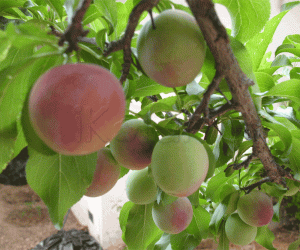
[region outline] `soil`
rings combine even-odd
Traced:
[[[14,186],[6,186],[0,184],[0,207],[1,211],[0,216],[0,250],[29,250],[34,247],[40,242],[46,238],[57,232],[50,220],[48,213],[47,207],[28,185],[16,187]],[[290,243],[298,239],[299,235],[298,231],[289,231],[281,227],[273,230],[276,238],[273,244],[278,250],[287,250]],[[74,215],[70,211],[64,230],[76,229],[79,230],[87,229],[80,224],[76,219]],[[213,250],[217,249],[217,245],[212,239],[207,239],[202,241],[200,245],[195,249],[200,250]],[[240,247],[230,244],[230,250],[261,250],[266,249],[254,242],[246,246]],[[126,244],[121,244],[117,246],[112,246],[105,250],[123,250]]]

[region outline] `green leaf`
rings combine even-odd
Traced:
[[[294,172],[294,173],[298,175],[298,178],[300,178],[300,156],[299,152],[300,144],[300,139],[295,136],[294,137],[294,132],[295,134],[299,131],[297,130],[292,130],[291,133],[293,137],[292,142],[292,148],[291,152],[289,156],[290,165],[289,166]]]
[[[290,78],[293,79],[299,79],[300,81],[300,67],[295,67],[291,69],[290,74]]]
[[[224,222],[222,227],[221,227],[218,245],[218,249],[216,250],[229,250],[229,243],[230,243],[228,238],[227,237],[225,230],[225,224]]]
[[[300,245],[300,237],[299,239],[295,241],[289,245],[288,250],[298,250]]]
[[[299,120],[296,118],[294,109],[292,107],[288,107],[284,109],[280,107],[279,107],[275,110],[271,110],[267,108],[267,112],[273,116],[278,117],[282,117],[287,119],[297,127],[300,129],[300,120]]]
[[[50,36],[47,32],[46,24],[45,23],[37,22],[31,21],[33,22],[28,22],[18,26],[10,28],[7,32],[7,34],[13,42],[12,45],[18,48],[23,49],[28,46],[28,47],[32,46],[41,45],[48,45],[54,47],[58,47],[56,44],[58,40],[55,36],[51,35]]]
[[[267,22],[265,27],[263,31],[257,34],[248,42],[247,41],[246,48],[247,48],[252,60],[253,64],[253,68],[254,72],[259,70],[260,64],[261,64],[266,53],[268,47],[272,40],[274,34],[280,22],[285,15],[288,11],[284,11],[286,12],[282,12],[271,19]]]
[[[194,250],[200,243],[202,241],[196,238],[192,235],[188,234],[184,231],[180,233],[175,235],[171,235],[171,244],[172,250]]]
[[[233,154],[242,142],[244,137],[244,124],[236,120],[227,120],[222,123],[222,138],[226,143],[229,147]]]
[[[0,173],[6,168],[7,164],[13,157],[14,153],[14,149],[15,141],[18,135],[16,122],[14,125],[16,125],[15,126],[5,131],[4,130],[0,131],[0,149],[1,147],[0,154]]]
[[[128,214],[127,224],[123,227],[123,240],[127,246],[128,250],[145,250],[152,243],[154,239],[158,239],[162,236],[163,232],[159,229],[158,229],[153,220],[152,215],[152,209],[153,203],[146,205],[133,205],[130,210]],[[124,228],[125,226],[125,234],[124,232]]]
[[[100,13],[100,16],[112,27],[109,29],[113,31],[117,24],[117,16],[118,18],[117,9],[117,4],[115,0],[104,0],[106,1],[100,0],[94,0],[94,3]],[[109,34],[109,36],[111,32],[112,33],[111,31]]]
[[[243,155],[249,148],[253,146],[253,142],[252,140],[250,141],[243,141],[240,145],[238,151],[238,153],[236,157],[236,160],[240,160],[240,159]]]
[[[283,125],[279,123],[271,123],[263,121],[262,120],[262,125],[270,129],[271,129],[277,133],[283,143],[284,143],[285,149],[282,155],[283,156],[287,156],[290,154],[292,145],[292,137],[290,131]]]
[[[135,204],[133,202],[129,201],[125,203],[122,208],[120,212],[119,219],[120,226],[123,233],[122,236],[122,239],[124,235],[125,236],[126,229],[127,223],[128,218],[129,214],[130,211]]]
[[[106,39],[107,29],[102,29],[98,31],[95,38],[98,46],[103,50],[105,49],[105,45]]]
[[[286,3],[282,5],[281,6],[281,12],[288,10],[290,10],[300,4],[300,1],[294,1],[292,2]]]
[[[52,155],[57,154],[45,144],[36,133],[33,127],[32,126],[29,115],[28,104],[29,95],[28,94],[22,111],[22,113],[21,122],[25,136],[26,140],[27,141],[29,146],[38,152],[45,155]]]
[[[291,100],[297,102],[295,103],[300,103],[300,80],[296,79],[292,79],[280,83],[271,88],[268,93],[265,94],[265,96],[277,96],[286,97]]]
[[[172,235],[165,233],[164,233],[160,239],[161,240],[157,241],[153,249],[154,250],[167,250],[167,249],[170,245],[170,236]]]
[[[255,239],[256,242],[266,248],[270,250],[276,250],[273,245],[272,242],[274,241],[275,237],[273,233],[268,227],[267,224],[266,226],[258,227],[257,230],[257,235]]]
[[[15,1],[7,0],[1,0],[0,3],[0,12],[1,12],[6,9],[16,7],[23,7],[24,3],[28,0],[13,0]]]
[[[13,67],[8,67],[0,72],[0,112],[1,116],[6,118],[0,120],[0,131],[11,126],[16,120],[20,116],[23,105],[26,98],[27,94],[32,86],[39,76],[51,67],[61,62],[63,58],[55,54],[38,54],[35,56],[33,56]]]
[[[292,64],[289,58],[285,55],[280,55],[276,56],[275,60],[272,62],[271,67],[279,67],[292,66]]]
[[[275,86],[275,82],[273,78],[273,77],[266,73],[262,72],[255,72],[255,77],[260,90],[260,92],[264,92],[269,90],[273,87]]]
[[[7,56],[11,46],[11,41],[6,38],[2,38],[1,40],[0,38],[0,62],[4,60]]]
[[[95,20],[99,18],[100,14],[96,6],[92,4],[93,5],[90,5],[85,14],[83,20],[83,25],[85,25],[89,24]]]
[[[34,68],[33,62],[31,61],[26,64],[19,67],[15,67],[9,68],[1,72],[0,73],[1,84],[0,87],[0,100],[0,116],[4,118],[0,120],[0,131],[9,128],[14,125],[16,120],[20,115],[25,98],[28,91],[29,91],[30,85],[26,83],[31,82],[30,76]]]
[[[139,113],[139,115],[143,116],[147,114],[149,111],[151,114],[153,113],[167,111],[172,111],[175,109],[174,106],[176,102],[177,98],[177,96],[172,96],[159,100],[156,102],[151,103],[142,109]]]
[[[136,79],[136,91],[133,96],[134,99],[134,97],[138,97],[149,96],[154,95],[162,93],[166,93],[165,94],[173,92],[173,89],[168,87],[165,87],[157,83],[146,76],[142,75],[137,81]]]
[[[196,208],[193,207],[193,217],[192,221],[188,227],[187,226],[186,232],[190,234],[194,235],[199,239],[205,239],[208,237],[209,229],[209,225],[211,217],[210,213],[200,206],[199,206]]]
[[[255,35],[262,30],[268,20],[270,16],[271,10],[271,5],[269,0],[258,0],[260,1],[250,0],[246,1],[242,0],[217,0],[213,2],[224,5],[227,8],[231,18],[232,22],[232,35],[240,41],[245,43],[251,39]]]
[[[206,197],[210,199],[215,202],[218,202],[219,197],[216,196],[216,193],[218,189],[221,189],[228,183],[226,182],[230,180],[230,178],[226,177],[224,172],[220,172],[220,173],[214,176],[209,180],[206,191]]]
[[[93,178],[97,160],[97,152],[90,155],[80,156],[66,156],[57,154],[53,155],[43,155],[39,153],[31,148],[29,148],[29,154],[30,156],[26,166],[26,177],[29,185],[41,198],[47,206],[49,211],[50,217],[57,230],[62,228],[64,219],[66,213],[74,204],[80,200],[85,193]]]
[[[281,53],[285,53],[285,52],[293,54],[299,57],[300,55],[300,48],[296,48],[295,45],[291,44],[283,44],[281,45],[277,48],[275,52],[275,56],[276,56]]]
[[[224,204],[220,203],[217,207],[212,216],[209,226],[210,230],[212,230],[216,236],[217,232],[218,234],[219,228],[223,220],[223,218],[225,214],[226,210],[226,206]]]
[[[124,32],[127,25],[127,24],[132,7],[129,11],[128,8],[125,6],[131,5],[130,2],[132,3],[132,1],[126,1],[125,3],[119,2],[117,2],[117,16],[118,24],[117,22],[116,32],[117,38]]]
[[[61,0],[45,0],[50,7],[57,13],[61,21],[62,21],[64,15],[64,11],[63,4]],[[70,19],[73,17],[68,17],[68,19]]]

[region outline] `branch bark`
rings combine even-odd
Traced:
[[[138,24],[140,17],[144,11],[151,11],[153,7],[155,7],[159,1],[160,0],[141,0],[133,9],[129,17],[128,24],[125,31],[125,34],[120,40],[111,42],[106,49],[102,55],[107,56],[113,52],[120,50],[123,50],[124,56],[124,61],[122,73],[120,80],[122,84],[126,79],[129,73],[130,67],[132,62],[131,51],[131,41],[134,35],[135,30]]]
[[[253,154],[260,159],[271,181],[280,184],[284,184],[283,176],[287,174],[275,161],[269,149],[264,136],[262,124],[248,89],[253,83],[242,71],[233,53],[229,43],[229,38],[216,13],[214,7],[214,5],[211,0],[186,0],[203,34],[209,48],[215,58],[216,68],[219,75],[224,75],[232,95],[237,111],[241,112],[248,130],[253,141]],[[195,117],[192,121],[195,123]]]

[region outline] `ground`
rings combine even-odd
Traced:
[[[47,208],[41,200],[32,190],[28,185],[19,187],[0,185],[0,207],[1,211],[0,216],[0,250],[29,250],[34,247],[40,242],[46,238],[57,232],[49,218]],[[282,228],[278,228],[274,231],[276,238],[273,245],[279,250],[287,250],[289,244],[298,238],[298,232],[294,231],[288,231]],[[74,228],[79,230],[84,228],[78,222],[72,213],[70,213],[67,222],[65,226],[65,230],[69,230]],[[217,249],[217,245],[210,239],[204,241],[195,249],[200,250],[213,250]],[[238,247],[233,245],[229,246],[231,250],[259,250],[266,249],[255,243],[242,247]],[[124,248],[124,244],[117,246],[112,246],[106,250],[120,250]]]

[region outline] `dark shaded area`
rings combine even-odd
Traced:
[[[31,249],[32,250],[103,250],[103,249],[99,244],[87,231],[73,229],[68,231],[61,230],[39,243],[35,248]]]
[[[27,185],[26,175],[25,170],[26,164],[29,158],[28,152],[28,148],[26,147],[10,162],[9,162],[5,170],[4,169],[0,175],[0,183],[6,185],[20,186]]]

